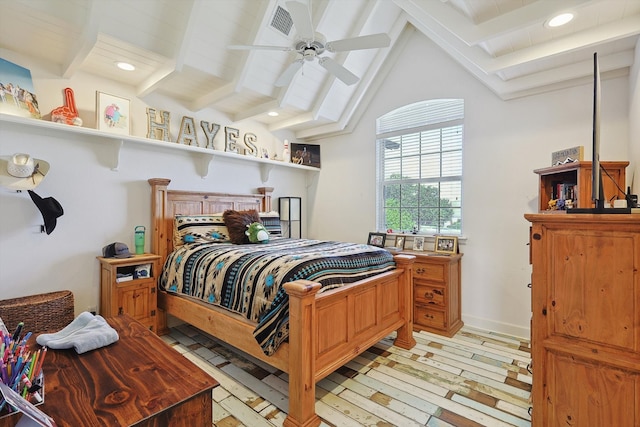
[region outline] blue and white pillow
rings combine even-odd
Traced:
[[[208,214],[206,215],[176,215],[174,222],[174,247],[179,247],[186,243],[226,243],[230,242],[228,230],[223,219],[222,214]]]

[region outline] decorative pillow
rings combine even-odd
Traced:
[[[228,210],[223,213],[224,222],[228,230],[231,242],[235,244],[246,244],[250,243],[248,236],[244,233],[247,231],[247,227],[254,222],[258,222],[261,223],[260,216],[256,210],[248,210],[242,211]]]
[[[230,241],[229,232],[224,222],[222,215],[218,214],[211,214],[207,215],[176,215],[174,222],[174,247],[178,247],[186,243],[227,243]]]

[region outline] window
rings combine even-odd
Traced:
[[[395,233],[416,231],[421,234],[436,234],[461,235],[462,231],[462,160],[464,101],[460,99],[440,99],[423,101],[401,107],[378,118],[376,122],[377,154],[377,225],[380,230],[392,229]]]

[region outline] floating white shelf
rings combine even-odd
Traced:
[[[111,141],[113,149],[113,154],[110,164],[111,170],[118,170],[121,149],[124,143],[140,144],[159,149],[172,149],[197,153],[196,157],[198,162],[197,168],[201,177],[206,178],[211,162],[215,159],[233,159],[257,164],[260,168],[262,182],[268,182],[270,171],[275,167],[289,168],[311,172],[319,172],[318,168],[262,158],[258,157],[227,152],[171,142],[160,141],[142,137],[118,135],[89,128],[68,125],[42,120],[27,118],[0,113],[0,123],[21,127],[27,132],[31,129],[39,129],[66,134],[84,135],[94,138]]]

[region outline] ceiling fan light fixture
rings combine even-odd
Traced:
[[[279,116],[279,113],[275,111],[270,111],[266,114],[271,117],[275,117]]]
[[[564,25],[573,20],[574,16],[573,12],[564,12],[557,14],[545,22],[545,26],[553,28],[558,27]]]
[[[120,61],[115,63],[118,68],[125,71],[133,71],[137,68],[132,64],[126,62]]]

